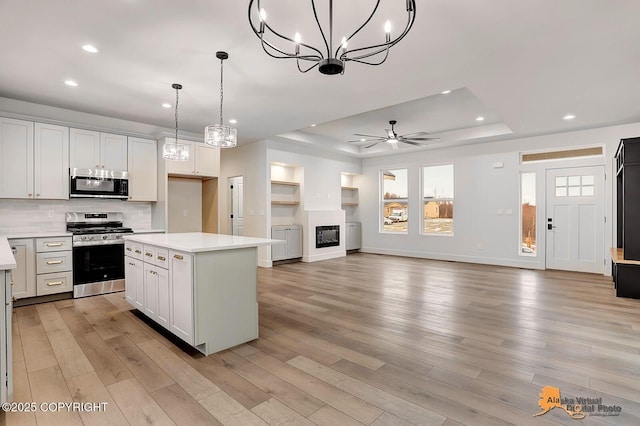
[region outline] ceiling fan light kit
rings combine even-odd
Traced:
[[[366,149],[373,147],[383,142],[388,143],[394,150],[398,148],[398,142],[416,146],[423,146],[427,145],[426,142],[433,140],[437,140],[440,138],[428,137],[429,133],[423,131],[402,135],[398,135],[395,130],[396,120],[390,120],[391,129],[385,129],[387,136],[380,136],[361,134],[353,134],[362,138],[361,139],[348,141],[349,143],[374,142],[362,147]]]
[[[415,0],[405,0],[405,8],[407,19],[404,28],[396,37],[392,39],[390,21],[386,21],[384,28],[384,40],[368,46],[349,48],[349,44],[355,41],[354,37],[370,22],[378,10],[381,0],[375,0],[373,10],[363,22],[354,24],[355,30],[348,36],[344,34],[339,44],[335,44],[333,29],[334,17],[333,0],[329,0],[328,29],[323,26],[317,12],[315,1],[311,0],[312,11],[319,31],[325,46],[316,47],[302,42],[302,36],[297,32],[291,37],[284,35],[282,30],[274,29],[268,22],[266,9],[262,6],[267,1],[250,0],[248,10],[248,17],[252,30],[260,40],[263,50],[270,56],[277,59],[295,59],[300,72],[305,73],[316,67],[323,74],[330,75],[343,74],[346,62],[351,61],[368,65],[379,65],[385,62],[388,56],[390,48],[402,40],[411,29],[415,21],[416,5]],[[396,0],[390,0],[395,3],[402,3]]]

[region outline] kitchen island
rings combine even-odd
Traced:
[[[16,263],[10,246],[6,238],[0,236],[0,319],[0,360],[0,396],[0,403],[3,403],[12,401],[13,386],[12,359],[12,295],[11,289],[12,283],[11,274],[11,270],[16,268]]]
[[[131,235],[125,237],[125,297],[128,302],[158,324],[206,355],[211,354],[256,339],[258,335],[257,270],[257,246],[285,243],[279,240],[205,233]]]

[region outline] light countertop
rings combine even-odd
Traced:
[[[16,262],[11,249],[10,245],[5,237],[0,237],[0,270],[5,270],[12,269],[16,268]]]
[[[285,241],[279,240],[249,237],[218,234],[200,233],[174,233],[172,234],[158,234],[128,235],[124,237],[125,240],[143,243],[180,251],[193,253],[234,249],[263,246],[275,244],[284,244]]]
[[[136,234],[148,234],[159,233],[163,233],[166,231],[163,229],[143,229],[133,228],[133,233]]]
[[[6,234],[2,235],[8,239],[18,239],[37,238],[41,238],[60,237],[67,236],[71,237],[72,233],[65,231],[55,231],[51,232],[22,232]]]

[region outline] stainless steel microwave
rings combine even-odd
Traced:
[[[72,168],[70,171],[70,198],[103,198],[120,199],[124,200],[128,199],[128,172],[124,171],[116,171],[96,169],[84,169]]]

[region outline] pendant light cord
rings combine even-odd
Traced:
[[[223,64],[224,60],[222,59],[221,59],[220,84],[220,125],[223,125]]]

